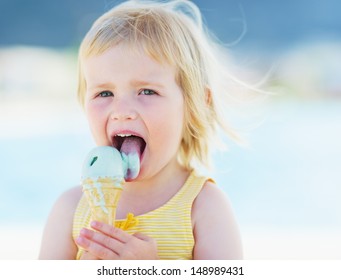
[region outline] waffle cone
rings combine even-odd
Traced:
[[[123,180],[114,179],[105,177],[107,178],[99,178],[95,180],[91,179],[87,179],[83,181],[83,191],[86,197],[91,209],[92,219],[106,223],[111,225],[115,224],[116,211],[117,205],[121,195],[122,190]]]

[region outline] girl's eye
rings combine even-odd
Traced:
[[[113,93],[109,91],[104,91],[100,92],[98,96],[103,97],[108,97],[113,96]]]
[[[149,89],[144,89],[140,91],[140,94],[143,95],[153,95],[158,94],[154,91]]]

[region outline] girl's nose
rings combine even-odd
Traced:
[[[125,102],[119,102],[119,104],[116,104],[112,110],[110,115],[110,119],[114,121],[118,121],[135,120],[137,117],[137,113],[135,109],[133,108],[132,104],[129,104],[129,102],[123,103]]]

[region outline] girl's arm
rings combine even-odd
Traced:
[[[48,218],[44,231],[40,250],[39,259],[76,259],[77,247],[73,240],[72,235],[73,216],[79,200],[81,196],[81,190],[79,186],[70,190],[62,194],[53,207]]]
[[[194,259],[220,259],[224,260],[231,259],[243,259],[241,240],[239,230],[230,204],[224,192],[217,187],[214,183],[206,182],[203,188],[197,197],[193,204],[192,211],[192,217],[194,229],[195,245],[193,256]]]

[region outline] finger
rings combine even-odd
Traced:
[[[132,238],[132,236],[124,231],[120,229],[98,221],[92,221],[91,223],[91,227],[96,230],[101,232],[121,242],[126,243]]]
[[[80,258],[82,260],[98,260],[98,258],[90,253],[86,251],[83,251],[83,252]]]
[[[156,248],[157,247],[157,243],[155,239],[151,238],[151,237],[146,235],[139,232],[135,233],[132,235],[137,238],[150,244]]]
[[[139,239],[145,241],[149,242],[151,239],[150,237],[146,235],[139,232],[137,232],[132,235]]]
[[[95,242],[82,236],[80,236],[76,239],[76,243],[87,251],[95,257],[104,260],[114,259],[118,259],[119,258],[118,254],[102,245]]]
[[[91,230],[84,228],[80,231],[80,236],[84,237],[87,239],[97,243],[117,253],[119,253],[124,245],[122,242],[111,237],[100,232],[95,232]]]

